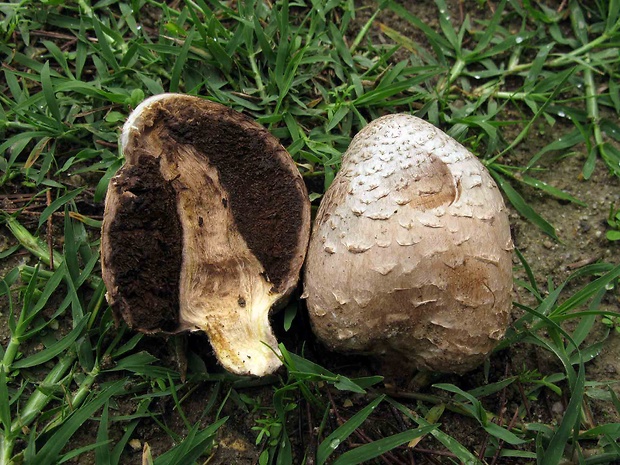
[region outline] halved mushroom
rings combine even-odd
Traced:
[[[509,320],[512,284],[511,253],[513,248],[506,209],[498,188],[483,165],[461,145],[432,125],[412,116],[400,114],[382,117],[367,125],[353,140],[342,160],[342,167],[325,195],[316,218],[308,252],[305,275],[305,292],[313,328],[319,339],[333,350],[374,354],[401,363],[408,362],[417,369],[461,373],[478,366],[503,336]]]
[[[102,236],[102,271],[110,305],[132,328],[147,333],[172,333],[201,330],[207,334],[218,359],[227,370],[240,374],[265,375],[280,367],[276,341],[269,323],[269,310],[284,302],[296,286],[308,243],[310,224],[310,204],[302,178],[289,154],[265,129],[249,118],[224,106],[200,98],[175,94],[164,94],[147,99],[130,116],[123,128],[121,140],[126,162],[110,183],[106,199]]]

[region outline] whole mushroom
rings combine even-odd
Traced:
[[[176,94],[163,94],[148,99],[136,108],[123,127],[121,141],[126,162],[111,181],[107,192],[102,232],[102,274],[108,291],[107,298],[116,315],[122,317],[131,328],[147,333],[172,333],[201,330],[207,334],[218,360],[230,372],[261,376],[272,372],[281,365],[269,320],[270,310],[284,302],[296,286],[307,248],[310,228],[310,204],[302,178],[289,154],[265,129],[249,118],[222,105],[195,97]]]
[[[369,124],[355,136],[343,157],[341,168],[323,199],[316,218],[308,252],[305,273],[305,293],[313,329],[320,340],[333,350],[372,354],[397,364],[407,363],[416,369],[462,373],[478,366],[503,336],[509,320],[512,284],[511,255],[513,248],[506,209],[500,192],[484,166],[468,150],[431,124],[410,115],[397,114],[382,117]]]

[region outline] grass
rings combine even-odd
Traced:
[[[440,376],[433,388],[394,391],[372,372],[356,378],[356,370],[330,362],[323,367],[299,343],[281,347],[285,368],[279,376],[253,381],[221,373],[189,350],[186,381],[160,348],[113,321],[99,274],[98,235],[102,202],[109,179],[123,163],[117,145],[120,126],[130,111],[147,96],[167,91],[201,95],[251,115],[282,140],[308,182],[315,205],[332,180],[351,137],[369,121],[385,113],[409,112],[435,123],[480,156],[516,211],[551,238],[562,239],[553,225],[531,206],[523,192],[531,188],[572,208],[585,207],[585,202],[539,179],[541,161],[560,151],[572,158],[583,152],[583,180],[604,166],[611,177],[620,177],[619,1],[569,2],[561,11],[530,1],[469,2],[473,12],[462,17],[438,0],[431,25],[393,0],[363,7],[352,0],[313,2],[277,0],[159,2],[150,0],[46,1],[38,3],[23,1],[0,3],[0,53],[4,56],[0,81],[0,187],[4,199],[2,221],[12,240],[0,256],[7,264],[0,288],[8,342],[0,348],[0,463],[68,463],[85,453],[98,464],[128,463],[134,441],[147,425],[168,449],[164,454],[153,441],[138,443],[143,464],[202,463],[217,451],[218,438],[238,415],[250,415],[258,463],[405,463],[443,460],[447,463],[533,463],[553,465],[566,456],[586,465],[620,460],[620,403],[610,381],[588,378],[587,363],[598,355],[618,318],[602,304],[616,297],[620,266],[602,261],[583,267],[558,284],[534,273],[521,253],[516,285],[525,298],[515,304],[518,316],[492,360],[500,360],[504,351],[534,349],[553,360],[549,373],[527,368],[507,375],[490,362],[471,380]],[[519,164],[514,163],[540,126],[550,131],[561,123],[569,129]],[[563,417],[537,419],[531,412],[546,399],[564,403]],[[603,400],[617,413],[609,418],[593,418],[590,405]],[[466,446],[453,424],[471,427],[481,442]],[[295,303],[286,310],[286,325],[299,329],[303,316]],[[610,240],[617,240],[618,212],[610,205]]]

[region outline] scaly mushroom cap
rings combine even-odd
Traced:
[[[145,100],[130,116],[123,129],[121,140],[126,163],[111,181],[107,192],[102,233],[102,271],[110,305],[132,328],[148,333],[203,330],[208,336],[218,359],[227,370],[240,374],[265,375],[280,367],[276,342],[269,324],[269,310],[288,297],[296,285],[307,247],[310,227],[310,204],[302,178],[289,154],[265,129],[247,117],[224,106],[195,97],[173,94],[164,94]]]
[[[508,324],[512,287],[511,252],[513,248],[506,209],[498,188],[482,164],[460,144],[430,124],[413,116],[398,114],[376,119],[356,135],[342,160],[342,167],[325,195],[316,218],[308,252],[305,275],[305,292],[314,332],[327,346],[337,351],[369,353],[400,362],[408,361],[414,368],[459,373],[476,368],[502,337]]]

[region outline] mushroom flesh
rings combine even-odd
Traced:
[[[147,333],[173,333],[201,330],[207,334],[218,360],[229,371],[239,374],[264,375],[272,372],[281,365],[269,320],[270,310],[284,303],[296,286],[308,243],[310,224],[310,204],[302,178],[289,154],[267,130],[249,118],[225,106],[195,97],[176,94],[163,94],[147,99],[133,111],[123,128],[121,142],[126,162],[109,184],[102,231],[102,274],[108,291],[107,298],[116,315],[122,317],[131,328]]]
[[[496,184],[480,161],[460,144],[429,123],[407,114],[383,116],[369,124],[356,135],[343,157],[341,168],[323,199],[315,221],[308,252],[305,273],[305,293],[312,325],[317,337],[333,350],[372,354],[399,364],[407,362],[416,369],[462,373],[479,365],[505,334],[511,307],[512,274],[511,253],[513,248],[506,209]]]

